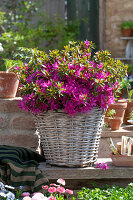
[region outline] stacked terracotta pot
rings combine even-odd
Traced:
[[[110,117],[108,120],[109,125],[111,128],[111,130],[119,130],[120,127],[123,122],[124,117],[126,108],[127,108],[127,101],[125,100],[117,100],[119,101],[115,103],[110,105],[106,112],[105,117],[107,117],[107,113],[109,109],[110,110],[114,109],[116,113],[114,117],[111,119]]]
[[[8,73],[4,71],[0,71],[0,98],[14,98],[16,95],[19,83],[19,82],[18,78],[16,74],[12,72],[8,72]]]

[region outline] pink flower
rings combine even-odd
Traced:
[[[49,193],[53,193],[56,192],[56,188],[54,187],[49,187],[48,191]]]
[[[107,164],[108,163],[103,163],[102,169],[105,170],[109,168]]]
[[[30,196],[30,193],[28,192],[24,192],[21,194],[21,198],[22,197]]]
[[[63,187],[58,187],[57,190],[59,193],[64,193],[65,192],[65,188]]]
[[[48,185],[44,185],[46,186],[42,186],[42,190],[43,189],[47,190],[48,189]]]
[[[65,192],[69,194],[73,194],[73,191],[68,189],[66,189]]]
[[[49,200],[56,200],[56,198],[52,196],[47,199]]]
[[[21,200],[32,200],[32,198],[28,196],[26,196]]]
[[[34,196],[33,194],[32,200],[45,200],[49,199],[42,194],[43,193],[38,192],[37,193],[36,192]]]
[[[90,44],[90,42],[86,40],[84,43],[88,48]]]
[[[108,163],[97,163],[96,167],[101,169],[105,170],[109,168],[107,164]]]
[[[101,167],[101,163],[96,162],[98,163],[96,163],[96,168],[100,168]]]
[[[61,178],[60,177],[57,181],[57,183],[64,185],[65,185],[65,180]]]

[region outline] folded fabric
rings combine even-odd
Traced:
[[[4,183],[12,186],[18,188],[23,185],[23,190],[26,191],[33,192],[37,192],[41,190],[41,186],[47,183],[48,181],[46,177],[44,177],[40,170],[39,171],[38,166],[40,162],[44,162],[45,160],[44,156],[42,156],[35,152],[30,150],[23,147],[19,147],[4,145],[0,145],[0,181]]]

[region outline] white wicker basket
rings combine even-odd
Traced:
[[[60,110],[58,112],[52,111],[45,112],[39,115],[35,115],[35,124],[40,136],[41,143],[44,153],[46,159],[49,164],[54,165],[72,167],[77,167],[92,166],[96,162],[98,153],[99,144],[103,122],[103,110],[99,108],[95,107],[88,113],[79,114],[75,116],[71,117],[67,114]]]

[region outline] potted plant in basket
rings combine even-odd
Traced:
[[[18,61],[5,59],[5,66],[2,67],[0,71],[0,98],[14,98],[16,95],[19,83],[19,79],[17,74],[12,71],[13,65],[15,64],[19,65],[21,62],[22,61]]]
[[[14,70],[20,74],[20,89],[19,89],[22,99],[19,103],[19,107],[34,114],[37,128],[40,134],[41,142],[47,162],[51,164],[67,166],[82,166],[91,165],[96,162],[100,138],[100,135],[103,122],[104,109],[114,101],[116,93],[119,87],[119,80],[127,73],[127,66],[122,63],[121,61],[113,59],[108,51],[97,52],[92,58],[91,52],[94,47],[93,43],[88,41],[83,41],[79,43],[75,42],[69,42],[62,51],[56,50],[50,51],[49,55],[42,51],[39,51],[35,49],[21,49],[20,56],[26,59],[26,64]]]

